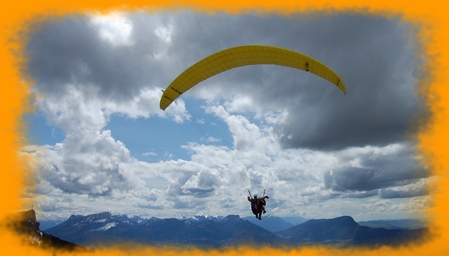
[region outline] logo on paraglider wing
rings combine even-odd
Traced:
[[[306,61],[305,64],[305,71],[309,71],[309,62]]]
[[[173,87],[169,87],[176,92],[181,95],[182,94],[184,94]]]

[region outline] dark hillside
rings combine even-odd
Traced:
[[[69,251],[86,251],[86,249],[80,246],[43,232],[39,229],[40,223],[36,219],[36,215],[34,210],[30,210],[19,213],[17,216],[13,216],[8,224],[9,227],[13,230],[20,236],[22,236],[25,242],[35,246],[38,246],[44,249],[53,249]]]

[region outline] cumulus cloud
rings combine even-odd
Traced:
[[[48,182],[54,187],[68,193],[88,194],[93,196],[98,195],[108,195],[114,190],[125,191],[135,188],[139,183],[139,179],[131,172],[127,168],[130,163],[130,159],[129,152],[123,144],[118,141],[114,141],[110,134],[110,131],[104,131],[100,133],[88,134],[68,134],[64,142],[47,149],[48,160],[46,165],[42,167],[42,178]]]

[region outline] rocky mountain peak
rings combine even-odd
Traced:
[[[13,216],[9,221],[8,226],[26,241],[30,243],[31,245],[38,246],[42,248],[50,248],[52,249],[74,251],[74,250],[81,251],[85,251],[84,248],[72,243],[63,240],[59,238],[45,233],[39,229],[40,223],[37,221],[35,212],[32,208],[32,210],[20,212],[17,216]]]

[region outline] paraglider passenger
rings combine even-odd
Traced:
[[[258,195],[256,194],[255,193],[254,198],[247,197],[247,199],[250,203],[251,201],[251,209],[254,215],[260,220],[261,220],[261,216],[266,213],[265,208],[266,203],[265,199],[266,199],[270,198],[267,196],[261,197],[263,198],[258,198]]]

